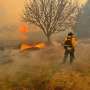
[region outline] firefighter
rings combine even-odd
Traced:
[[[72,63],[75,57],[74,53],[75,51],[75,47],[77,44],[77,39],[75,35],[71,32],[70,31],[65,39],[64,44],[65,53],[64,54],[64,63],[65,63],[68,57],[69,55],[70,57],[70,63]]]

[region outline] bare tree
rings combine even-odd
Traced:
[[[23,18],[25,22],[27,22],[31,24],[35,24],[36,26],[40,27],[46,37],[47,37],[48,41],[50,41],[50,36],[55,33],[58,32],[65,30],[69,28],[71,28],[75,25],[76,21],[76,16],[78,15],[78,11],[79,11],[78,7],[76,3],[74,3],[73,5],[72,0],[28,0],[27,2],[26,0],[24,14]]]

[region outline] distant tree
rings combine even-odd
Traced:
[[[78,15],[79,9],[77,5],[77,3],[73,3],[72,0],[29,0],[25,2],[25,8],[23,17],[24,21],[30,23],[30,24],[34,24],[39,27],[40,27],[46,37],[47,37],[48,41],[50,41],[50,36],[55,33],[58,32],[69,29],[69,28],[73,28],[76,22],[76,18]]]

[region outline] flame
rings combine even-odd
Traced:
[[[27,49],[32,48],[32,45],[26,44],[22,43],[24,44],[21,44],[20,50],[22,51]]]
[[[23,51],[23,50],[32,49],[42,49],[46,47],[47,46],[43,43],[32,44],[28,44],[22,43],[24,44],[21,44],[20,50]]]
[[[20,32],[22,33],[26,33],[30,31],[29,30],[26,24],[22,24],[20,28]]]
[[[22,42],[24,42],[28,40],[28,35],[27,35],[29,31],[27,24],[23,24],[25,23],[21,24],[19,31],[20,32],[20,36],[19,37]]]
[[[44,48],[46,45],[43,43],[39,43],[35,45],[35,47],[40,48]]]
[[[22,42],[21,46],[20,47],[21,52],[22,51],[28,49],[38,49],[45,48],[46,45],[45,44],[41,42],[32,44],[27,44],[28,39],[28,35],[27,35],[29,31],[29,30],[26,24],[22,24],[19,30],[20,34],[20,39]]]

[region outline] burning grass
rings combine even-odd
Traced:
[[[9,59],[13,62],[11,63],[9,63],[9,62],[2,65],[1,63],[0,66],[0,90],[90,90],[90,69],[89,71],[90,63],[89,58],[89,54],[88,52],[85,58],[85,53],[89,51],[87,50],[90,50],[90,48],[86,49],[86,47],[80,46],[79,45],[77,53],[78,55],[75,62],[71,65],[67,63],[68,64],[62,64],[63,54],[63,48],[60,46],[48,46],[48,47],[43,49],[37,50],[31,51],[33,50],[29,50],[26,52],[21,53],[20,50],[21,49],[5,49],[2,51],[0,51],[0,54],[3,58],[1,56],[0,61],[2,58],[2,61],[5,60]],[[81,51],[83,47],[84,52],[81,52]],[[5,58],[4,56],[6,56],[9,58]]]
[[[41,49],[46,47],[45,43],[41,43],[31,44],[27,44],[23,43],[22,45],[21,43],[20,50],[23,51],[29,49]]]

